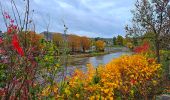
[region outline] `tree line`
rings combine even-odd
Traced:
[[[95,49],[92,51],[104,51],[104,49],[106,45],[105,41],[101,40],[102,39],[96,40],[96,41],[91,38],[84,36],[80,36],[73,34],[68,34],[66,37],[67,47],[69,48],[70,52],[74,53],[77,52],[84,52],[82,53],[88,52],[92,49]],[[51,39],[52,41],[56,46],[57,47],[61,49],[63,48],[64,38],[63,34],[59,33],[52,33]]]

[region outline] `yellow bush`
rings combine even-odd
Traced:
[[[118,82],[122,85],[119,85],[119,89],[118,89],[123,95],[127,95],[132,94],[132,97],[135,95],[131,93],[134,89],[133,88],[135,87],[136,92],[143,96],[147,96],[148,95],[150,91],[148,89],[154,85],[158,85],[156,84],[157,79],[161,78],[160,77],[160,74],[161,68],[159,64],[156,64],[156,61],[154,59],[143,57],[145,56],[139,55],[134,55],[130,56],[123,56],[114,60],[112,60],[108,65],[107,63],[106,68],[110,69],[110,70],[114,68],[118,70],[121,77],[120,81]]]
[[[109,63],[104,66],[99,66],[96,70],[92,65],[88,65],[87,64],[88,68],[87,72],[83,72],[80,70],[76,70],[74,74],[70,77],[69,82],[69,83],[66,87],[64,92],[60,95],[65,99],[73,99],[84,100],[89,99],[91,100],[106,99],[110,100],[118,98],[126,99],[131,98],[135,98],[135,94],[137,94],[142,97],[147,97],[150,93],[150,89],[158,85],[159,81],[161,68],[159,64],[156,64],[156,60],[147,58],[145,56],[139,55],[132,55],[130,56],[123,56],[119,58],[115,59],[114,59]]]

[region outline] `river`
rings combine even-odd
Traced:
[[[88,57],[83,59],[79,61],[74,62],[74,64],[73,64],[68,67],[67,68],[67,75],[71,75],[74,71],[74,70],[78,68],[79,69],[85,71],[87,70],[86,64],[90,64],[89,63],[93,65],[94,67],[98,67],[97,66],[102,64],[106,64],[112,60],[112,59],[117,58],[123,55],[128,55],[132,53],[126,52],[115,52],[117,53],[113,53],[99,56],[92,57]]]

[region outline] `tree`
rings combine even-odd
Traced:
[[[119,45],[123,46],[123,37],[119,35],[118,35],[116,40],[116,44]]]
[[[116,45],[116,37],[113,37],[113,45]]]
[[[97,37],[93,40],[97,41],[101,39],[100,37]]]
[[[128,40],[129,39],[125,38],[123,40],[123,46],[126,46],[128,42]]]
[[[80,37],[76,35],[69,35],[68,38],[68,42],[70,49],[71,47],[72,52],[79,51],[80,49]]]
[[[96,41],[96,49],[99,51],[104,51],[105,46],[105,42],[101,40],[97,40],[99,41]]]
[[[170,50],[170,34],[162,36],[160,38],[160,47],[161,49]]]
[[[153,36],[151,38],[155,39],[154,40],[154,44],[157,58],[157,62],[160,62],[160,52],[159,54],[160,48],[160,40],[161,36],[163,36],[169,34],[169,30],[170,22],[169,24],[170,18],[170,12],[169,8],[170,8],[168,4],[169,2],[169,0],[151,0],[153,1],[145,0],[137,0],[136,4],[135,5],[135,10],[132,11],[133,14],[132,25],[133,23],[132,27],[128,27],[127,25],[126,29],[128,33],[128,35],[135,36],[133,37],[141,38],[145,33],[149,32],[153,32]]]
[[[81,40],[81,46],[83,50],[84,53],[86,49],[87,50],[90,48],[91,44],[91,43],[90,39],[84,36],[83,38],[82,36],[80,42]]]
[[[63,40],[62,34],[58,33],[54,33],[52,39],[54,43],[54,45],[55,43],[57,47],[61,47],[61,42],[62,44]]]

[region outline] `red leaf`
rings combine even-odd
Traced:
[[[146,41],[143,45],[135,47],[134,50],[135,53],[143,53],[148,51],[150,46],[149,45]]]
[[[9,21],[12,23],[14,23],[14,20]]]
[[[130,82],[133,84],[135,84],[137,82],[133,79],[132,78]]]
[[[0,36],[0,45],[3,41],[1,37]]]
[[[0,88],[0,97],[4,96],[5,94],[5,89],[4,88]]]
[[[24,55],[23,49],[20,47],[17,35],[15,33],[12,38],[12,44],[14,48],[18,53],[21,57],[22,56]]]

